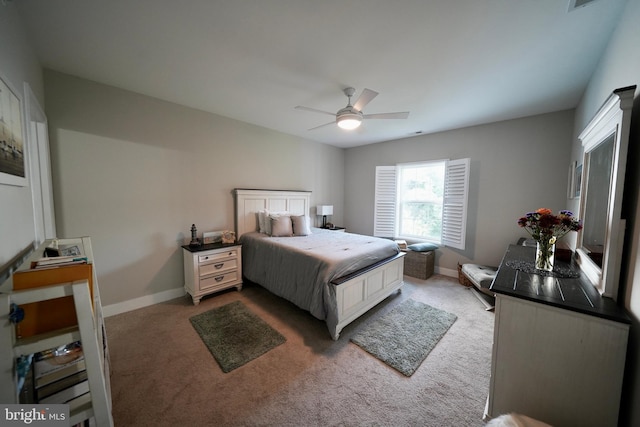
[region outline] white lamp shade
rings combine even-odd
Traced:
[[[319,216],[332,215],[333,213],[333,206],[331,205],[318,205],[317,208],[317,215]]]

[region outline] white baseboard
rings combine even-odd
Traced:
[[[458,277],[458,272],[459,271],[446,268],[439,267],[435,267],[434,272],[434,273],[456,278]]]
[[[119,303],[108,305],[103,307],[103,313],[104,317],[108,317],[148,306],[156,304],[184,296],[186,292],[185,292],[184,288],[176,288],[154,294],[141,297]]]

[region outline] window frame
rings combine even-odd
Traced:
[[[439,244],[464,250],[466,242],[466,232],[470,159],[465,158],[453,160],[444,159],[445,165],[445,187],[443,199],[443,209],[441,241]],[[398,170],[403,164],[392,166],[376,166],[375,177],[374,224],[374,236],[392,238],[398,238],[398,195],[397,180]],[[427,160],[422,162],[412,162],[403,165],[414,165],[422,163],[433,163],[441,160]]]
[[[400,239],[417,240],[439,244],[442,244],[442,229],[438,238],[433,238],[426,236],[420,236],[400,233],[401,228],[403,204],[407,204],[408,200],[401,188],[401,180],[402,174],[410,169],[415,168],[428,167],[436,165],[442,165],[443,169],[442,181],[444,187],[446,182],[447,160],[432,160],[430,161],[424,161],[396,164],[397,183],[396,200],[395,204],[396,210],[395,235]],[[441,226],[443,222],[444,200],[444,188],[443,193],[439,204],[441,212],[440,219]],[[419,200],[417,202],[423,202]]]

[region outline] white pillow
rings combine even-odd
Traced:
[[[310,223],[309,217],[304,215],[299,216],[291,216],[291,218],[293,229],[293,234],[297,236],[305,236],[311,234]]]
[[[281,215],[275,216],[271,215],[271,237],[289,237],[293,235],[293,231],[291,217],[287,215]]]
[[[272,232],[271,221],[273,218],[277,218],[281,216],[285,216],[289,217],[290,216],[289,212],[285,211],[275,212],[270,212],[267,210],[264,211],[268,214],[265,217],[264,223],[264,227],[265,229],[264,233],[268,235],[272,235]]]
[[[262,233],[268,234],[267,231],[267,223],[268,221],[270,226],[269,211],[265,209],[264,210],[258,211],[258,218],[259,232]]]

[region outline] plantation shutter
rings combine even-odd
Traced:
[[[444,194],[442,228],[442,243],[447,246],[459,249],[465,249],[465,244],[467,213],[468,191],[470,161],[469,157],[464,159],[451,160],[447,162]]]
[[[374,216],[374,236],[391,238],[395,238],[396,214],[396,166],[376,166],[375,187]]]

